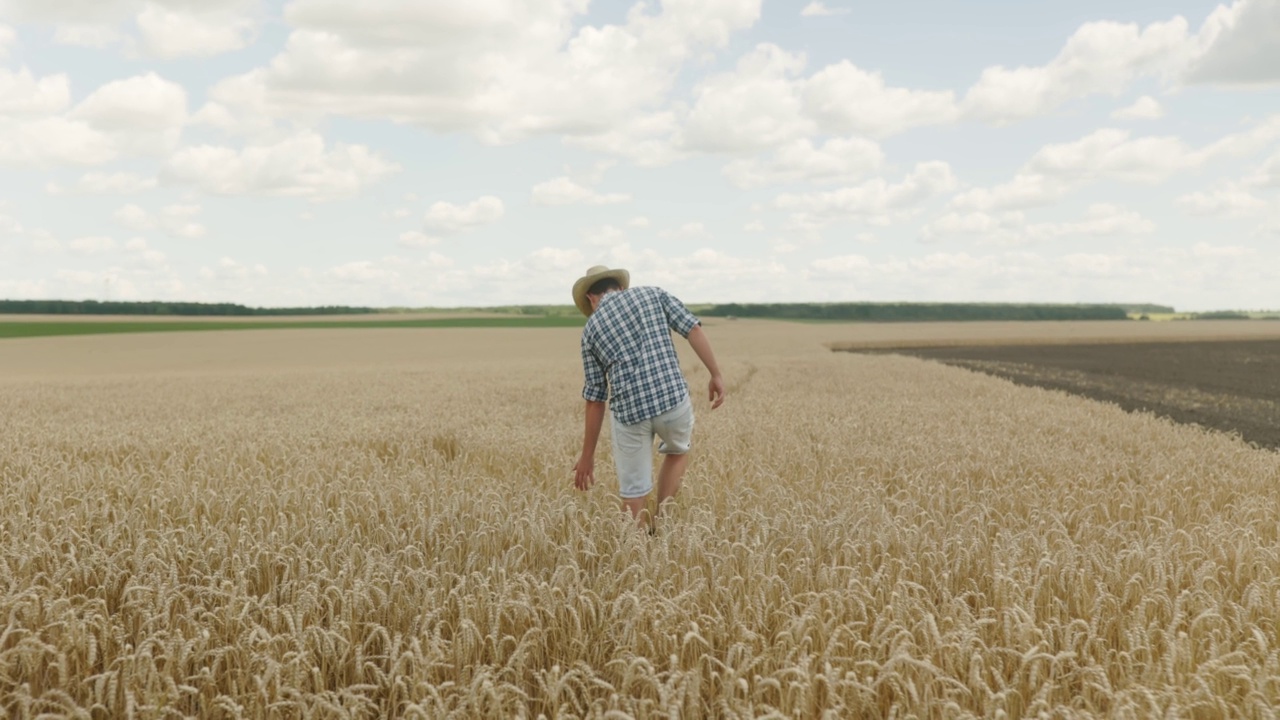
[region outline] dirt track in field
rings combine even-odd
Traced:
[[[1060,390],[1116,404],[1127,410],[1151,412],[1178,421],[1238,434],[1247,442],[1280,450],[1280,340],[1199,342],[914,348],[891,351],[939,361],[993,375],[1021,384]]]

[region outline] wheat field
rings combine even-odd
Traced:
[[[653,537],[636,532],[620,515],[607,439],[598,455],[599,485],[586,494],[573,491],[571,469],[581,442],[580,370],[573,330],[273,331],[8,340],[0,349],[0,711],[10,717],[156,718],[917,717],[1275,717],[1280,696],[1280,456],[1222,435],[913,358],[832,353],[822,343],[843,339],[841,327],[743,322],[708,325],[731,391],[725,407],[711,413],[701,393],[707,378],[690,353],[682,356],[696,399],[695,453],[679,501]]]

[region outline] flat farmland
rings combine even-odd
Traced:
[[[1280,340],[1254,340],[1250,341],[1202,341],[1050,345],[1020,345],[908,349],[905,353],[999,376],[1018,383],[1066,391],[1119,405],[1128,410],[1154,413],[1177,420],[1240,435],[1245,441],[1280,450]]]
[[[743,320],[707,322],[731,395],[721,410],[706,407],[704,370],[682,346],[698,419],[690,471],[677,505],[653,537],[634,532],[619,514],[607,436],[598,457],[599,484],[587,494],[573,491],[571,472],[582,434],[578,332],[575,328],[390,328],[187,332],[0,340],[0,712],[11,717],[1021,717],[1269,717],[1280,701],[1280,455],[1226,434],[913,356],[830,352],[841,343],[999,341],[1003,333],[1024,340],[1068,327],[805,325]],[[1073,329],[1072,339],[1146,331],[1147,323]],[[1219,339],[1225,330],[1181,327]]]
[[[582,327],[582,319],[565,316],[526,316],[511,314],[454,313],[421,314],[356,314],[340,316],[248,317],[102,316],[80,316],[0,315],[0,339],[75,335],[128,334],[167,332],[227,331],[296,329],[414,329],[429,328]]]

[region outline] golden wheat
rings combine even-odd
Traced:
[[[13,375],[0,381],[0,709],[14,717],[1029,717],[1273,717],[1280,698],[1280,457],[1232,438],[915,359],[830,353],[811,339],[822,330],[779,328],[769,343],[760,324],[712,328],[730,383],[730,403],[713,414],[699,401],[694,460],[678,505],[653,538],[633,531],[617,509],[610,457],[598,459],[602,484],[586,495],[573,492],[570,471],[582,432],[575,334],[557,330],[321,335],[334,345],[381,337],[390,363],[250,363],[238,371],[92,376]],[[695,392],[707,380],[692,359],[686,363]],[[193,336],[144,342],[214,342]]]

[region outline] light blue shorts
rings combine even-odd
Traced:
[[[686,397],[682,402],[672,409],[652,418],[630,425],[624,424],[611,417],[613,455],[619,479],[621,498],[628,499],[643,497],[653,490],[653,443],[655,435],[662,440],[657,451],[663,454],[683,455],[690,450],[694,418],[693,406],[690,398]]]

